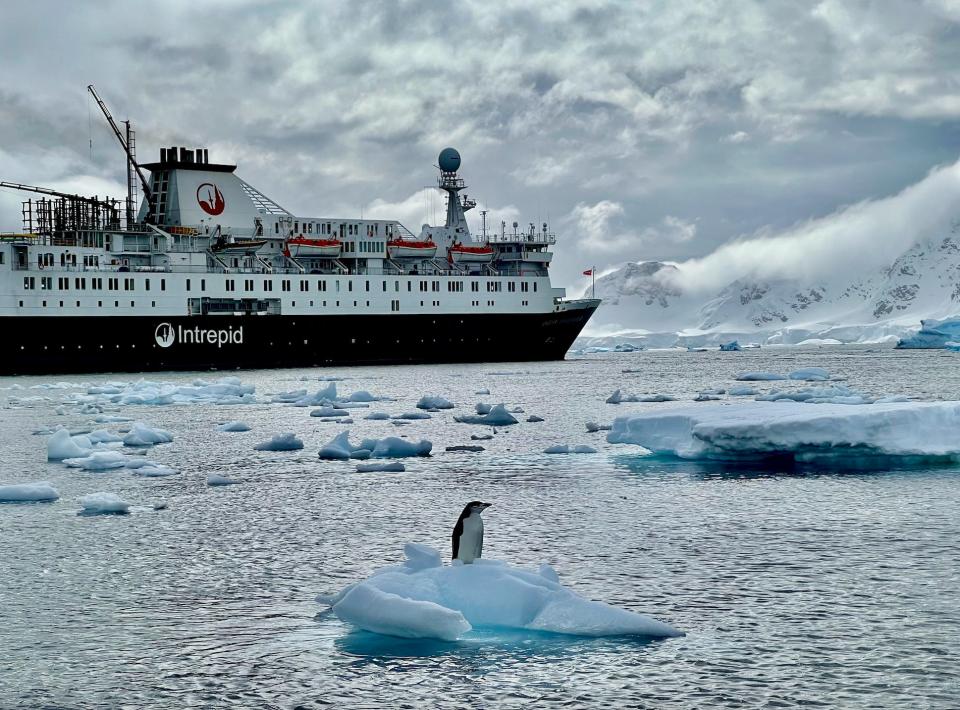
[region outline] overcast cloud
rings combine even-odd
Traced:
[[[491,225],[549,221],[560,234],[554,271],[558,284],[575,285],[583,268],[647,259],[695,260],[705,281],[757,250],[736,245],[798,234],[795,225],[844,212],[844,206],[899,193],[960,156],[960,2],[951,0],[901,2],[692,0],[640,3],[535,1],[473,2],[165,2],[146,7],[124,2],[40,2],[4,4],[0,25],[0,179],[121,195],[123,157],[84,88],[94,82],[116,116],[135,121],[140,159],[154,157],[161,145],[205,145],[217,162],[238,162],[241,176],[287,208],[300,214],[397,217],[415,232],[423,220],[444,215],[440,198],[420,192],[434,181],[436,154],[448,144],[459,148],[470,195],[490,211]],[[19,227],[19,195],[0,190],[0,230]],[[920,193],[950,196],[952,168],[919,186]],[[908,231],[914,211],[881,216]],[[927,205],[920,197],[884,203],[890,209]],[[838,228],[827,238],[843,244],[847,232]],[[882,238],[895,242],[900,231],[886,229]],[[771,264],[794,255],[780,250]],[[733,239],[737,244],[702,259]],[[852,246],[840,258],[855,258]]]

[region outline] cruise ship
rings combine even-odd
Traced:
[[[498,224],[472,235],[465,214],[477,204],[465,194],[458,151],[448,147],[439,154],[437,187],[446,196],[446,220],[439,226],[424,224],[416,235],[396,220],[295,215],[237,176],[235,165],[210,162],[207,148],[161,147],[157,162],[137,163],[131,123],[120,128],[90,86],[126,155],[128,193],[125,201],[68,194],[30,185],[0,181],[0,187],[34,194],[24,201],[22,230],[0,234],[0,317],[5,335],[0,345],[0,375],[84,372],[193,370],[413,363],[561,360],[600,302],[594,299],[569,300],[550,282],[549,269],[556,238],[547,224]]]

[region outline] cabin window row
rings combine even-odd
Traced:
[[[137,280],[133,278],[123,278],[107,277],[107,290],[121,290],[120,281],[124,282],[122,290],[129,291],[137,291]],[[71,291],[71,277],[58,277],[56,283],[58,291]],[[53,277],[39,277],[39,290],[53,290],[54,286]],[[88,278],[84,277],[73,277],[73,290],[86,290]],[[24,277],[23,284],[24,290],[36,290],[38,282],[35,277]],[[93,277],[89,279],[91,290],[102,290],[104,278]],[[145,279],[142,283],[144,291],[151,291],[151,279]],[[161,291],[166,291],[166,279],[159,279],[159,287]]]

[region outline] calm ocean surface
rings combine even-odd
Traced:
[[[730,386],[737,371],[822,366],[867,394],[904,394],[920,399],[960,399],[960,355],[942,352],[901,352],[886,348],[834,347],[819,349],[774,348],[736,353],[647,352],[582,356],[567,362],[241,372],[264,404],[129,406],[113,411],[171,431],[176,439],[149,452],[149,458],[182,471],[169,479],[140,479],[127,472],[85,473],[46,461],[45,437],[30,434],[43,427],[91,428],[92,416],[53,410],[72,391],[29,389],[35,383],[129,381],[137,375],[0,379],[0,484],[48,480],[62,493],[56,504],[0,504],[0,708],[181,707],[504,707],[527,706],[690,708],[738,707],[955,708],[960,702],[960,471],[950,467],[846,472],[811,468],[789,470],[644,459],[636,447],[608,445],[603,434],[586,434],[584,423],[672,404],[604,404],[613,389],[692,398],[699,389]],[[458,644],[400,640],[351,630],[313,600],[400,559],[406,540],[431,544],[449,556],[449,534],[463,504],[474,498],[495,503],[486,514],[485,556],[530,566],[549,561],[563,582],[584,596],[649,614],[686,632],[687,637],[655,642],[485,632]],[[325,384],[300,378],[342,375],[341,394],[363,389],[397,398],[366,411],[407,412],[424,393],[446,396],[459,407],[401,427],[356,416],[351,438],[403,435],[434,442],[433,457],[408,460],[405,474],[355,473],[355,463],[319,461],[316,451],[346,427],[309,417],[309,409],[266,403],[271,393]],[[481,400],[525,409],[520,423],[481,443],[469,437],[489,430],[452,421]],[[113,491],[135,506],[127,516],[78,516],[77,496],[96,491]],[[307,447],[290,453],[256,452],[253,445],[283,431],[297,432]],[[549,456],[540,451],[557,443],[593,445],[595,455]],[[205,484],[210,472],[239,478],[243,485],[213,489]],[[248,433],[219,433],[215,425],[236,418],[252,426]],[[145,379],[191,382],[198,374],[152,373]],[[446,445],[484,444],[482,453],[445,453]],[[546,419],[541,424],[522,421],[530,413]],[[49,397],[17,405],[10,398]]]

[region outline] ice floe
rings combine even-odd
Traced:
[[[519,423],[517,419],[507,411],[504,404],[498,404],[491,407],[486,414],[456,416],[454,420],[461,423],[476,424],[481,424],[497,426],[505,426]]]
[[[82,507],[82,514],[88,515],[107,514],[124,514],[128,512],[130,504],[124,501],[117,494],[106,492],[98,492],[82,496],[78,499]]]
[[[303,449],[304,445],[302,441],[292,433],[283,433],[274,436],[268,441],[259,443],[254,446],[254,450],[265,451],[290,451]]]
[[[812,406],[799,402],[740,402],[735,404],[680,408],[659,412],[616,418],[608,442],[637,444],[655,453],[694,459],[788,458],[799,461],[869,457],[956,458],[960,455],[960,402],[878,402],[868,406],[852,407],[841,404],[822,404]]]
[[[218,474],[209,474],[207,478],[207,485],[212,487],[221,486],[237,485],[241,483],[240,481]]]
[[[588,454],[597,453],[597,450],[587,445],[580,445],[572,446],[565,444],[560,445],[556,445],[546,448],[543,453],[548,454]]]
[[[356,471],[359,472],[403,472],[406,470],[404,464],[397,462],[373,462],[371,463],[365,463],[357,464]]]
[[[348,416],[349,412],[344,409],[335,408],[330,406],[323,406],[310,412],[310,417],[337,417]]]
[[[432,419],[431,415],[425,412],[405,412],[394,417],[395,419],[408,420],[419,420]]]
[[[220,432],[245,432],[250,431],[251,427],[242,421],[232,421],[221,424],[217,427]]]
[[[382,568],[363,581],[349,586],[334,597],[321,597],[342,621],[371,632],[407,638],[431,638],[452,641],[460,639],[474,628],[507,628],[595,637],[612,636],[675,637],[683,634],[671,626],[644,615],[586,599],[560,584],[556,572],[546,564],[537,571],[528,571],[497,560],[478,559],[473,564],[444,566],[437,551],[427,546],[410,543],[404,547],[406,560],[403,564]]]
[[[123,438],[123,442],[124,446],[133,447],[147,447],[163,443],[168,443],[173,441],[173,437],[169,432],[159,429],[151,427],[139,421],[132,424],[128,433]]]
[[[451,409],[455,407],[453,403],[443,397],[426,395],[417,402],[416,407],[419,409],[434,409],[438,410],[443,409]]]
[[[825,381],[830,380],[830,373],[826,369],[818,367],[809,367],[796,370],[789,373],[788,377],[792,380],[813,381]]]
[[[59,499],[60,493],[49,483],[44,481],[18,484],[0,485],[0,502],[6,503],[15,502],[50,502]]]
[[[755,397],[759,401],[772,401],[791,400],[797,402],[804,402],[812,404],[835,404],[858,405],[873,403],[876,399],[842,385],[824,385],[809,387],[797,390],[773,390],[766,394]]]
[[[740,372],[735,378],[738,381],[767,381],[786,380],[788,377],[776,373],[757,371]]]
[[[225,377],[213,382],[199,379],[188,385],[174,382],[155,382],[142,379],[136,382],[119,382],[89,387],[85,394],[75,396],[71,401],[76,404],[96,404],[109,403],[119,405],[161,405],[197,403],[206,404],[243,404],[255,402],[255,387],[251,385],[244,385],[238,377]]]
[[[149,478],[156,478],[177,475],[179,471],[167,466],[150,462],[144,462],[146,465],[129,467],[132,471],[134,475]]]
[[[663,394],[642,395],[628,394],[623,394],[621,390],[617,388],[612,395],[604,401],[608,404],[619,404],[627,402],[642,402],[649,403],[675,401],[675,397]]]
[[[372,412],[363,417],[367,420],[386,420],[390,419],[390,415],[386,413],[382,412]]]

